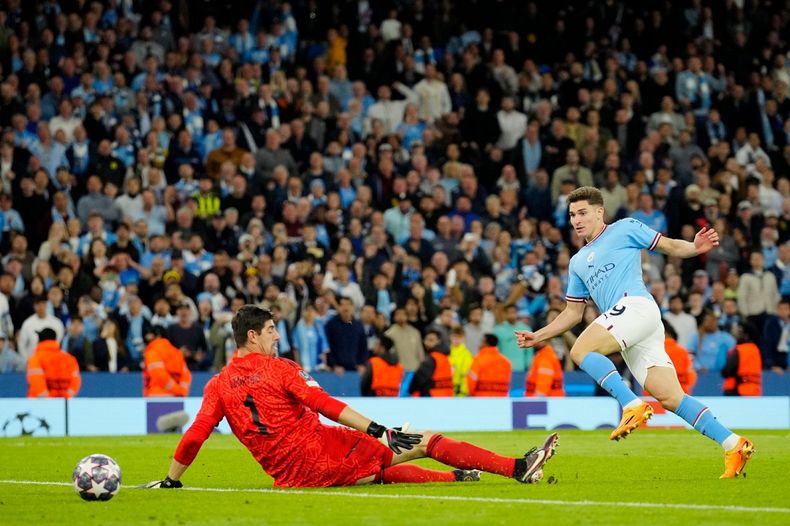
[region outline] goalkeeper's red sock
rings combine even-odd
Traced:
[[[383,484],[406,483],[454,482],[456,481],[455,474],[451,471],[440,471],[423,468],[415,465],[399,464],[384,469],[376,481]]]
[[[509,477],[513,476],[516,465],[516,459],[502,456],[490,451],[468,443],[450,439],[439,434],[434,434],[429,441],[427,447],[427,456],[448,465],[462,469],[476,469]]]

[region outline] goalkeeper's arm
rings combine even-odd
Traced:
[[[339,416],[338,422],[349,427],[359,430],[377,439],[392,450],[396,454],[400,454],[404,451],[410,450],[421,442],[423,435],[419,434],[407,433],[398,429],[388,428],[375,422],[369,418],[357,412],[349,406],[346,406]]]
[[[307,406],[332,420],[349,427],[363,432],[377,439],[392,450],[395,454],[401,454],[403,450],[410,450],[421,441],[423,435],[406,433],[396,429],[390,429],[375,422],[371,419],[361,414],[346,404],[334,398],[318,387],[312,387],[303,401]]]

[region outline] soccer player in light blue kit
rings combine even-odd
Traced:
[[[592,299],[602,314],[580,334],[570,353],[575,363],[622,404],[623,412],[620,424],[611,434],[610,439],[617,440],[625,437],[652,416],[652,407],[638,398],[626,384],[607,355],[620,352],[637,381],[668,410],[675,413],[704,435],[718,442],[725,450],[725,470],[721,478],[737,477],[754,451],[753,443],[725,428],[701,402],[683,392],[672,363],[664,348],[664,330],[659,308],[644,284],[641,266],[641,249],[656,250],[670,256],[689,258],[708,252],[719,244],[719,235],[713,230],[704,228],[697,233],[693,242],[668,238],[635,219],[624,219],[611,224],[603,223],[604,207],[601,191],[592,187],[580,187],[568,195],[570,222],[577,234],[588,242],[571,258],[565,310],[548,325],[537,331],[515,331],[519,347],[530,347],[564,333],[582,321],[586,301]]]

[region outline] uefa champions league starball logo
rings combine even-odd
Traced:
[[[5,437],[31,436],[35,435],[38,436],[50,434],[50,426],[46,419],[34,415],[29,412],[21,412],[5,421],[0,430]]]

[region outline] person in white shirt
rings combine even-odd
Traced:
[[[21,357],[26,361],[30,358],[34,352],[39,340],[38,333],[45,328],[49,328],[55,330],[58,342],[62,339],[65,333],[65,329],[63,324],[59,319],[54,316],[47,314],[47,308],[48,300],[46,296],[37,296],[34,302],[34,313],[24,321],[19,331],[17,339],[17,349]]]
[[[52,118],[49,122],[49,129],[52,136],[55,136],[57,130],[61,129],[64,131],[66,142],[70,144],[74,139],[74,132],[77,127],[82,125],[82,120],[73,115],[73,107],[71,101],[67,99],[61,102],[59,106],[59,114]]]
[[[428,63],[425,67],[425,77],[414,86],[414,90],[418,95],[419,99],[418,112],[419,117],[429,123],[432,123],[451,111],[452,105],[447,85],[438,76],[435,65]]]
[[[121,211],[124,217],[135,218],[143,214],[143,198],[141,192],[141,181],[137,176],[133,176],[125,180],[125,193],[117,197],[114,201],[116,205]]]
[[[683,310],[683,299],[678,295],[674,295],[670,300],[669,306],[670,310],[662,316],[671,324],[677,335],[677,342],[687,349],[693,349],[697,347],[695,341],[697,338],[698,327],[695,317]]]
[[[756,133],[750,133],[748,137],[748,142],[738,149],[736,153],[736,159],[741,166],[745,167],[749,174],[758,176],[757,169],[757,164],[758,160],[762,160],[768,167],[771,167],[771,160],[767,153],[761,148],[759,135]]]
[[[501,110],[497,113],[497,117],[500,127],[501,132],[496,146],[505,151],[512,150],[516,145],[518,141],[526,132],[528,122],[527,117],[524,113],[520,112],[515,109],[515,102],[513,98],[509,97],[503,97],[501,104]]]
[[[387,42],[400,39],[401,37],[402,24],[398,19],[398,13],[397,9],[390,9],[388,18],[383,21],[380,28],[381,35],[384,41]]]
[[[391,100],[392,92],[390,87],[385,85],[379,86],[377,94],[379,99],[369,109],[365,125],[366,133],[372,129],[372,121],[377,120],[381,121],[387,134],[395,133],[403,120],[405,109],[408,104],[416,104],[420,101],[417,93],[399,82],[397,82],[392,85],[396,90],[405,96],[406,100]]]

